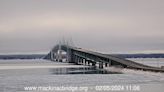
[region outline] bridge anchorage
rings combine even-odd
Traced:
[[[67,44],[57,44],[45,57],[44,59],[47,59],[52,61],[65,62],[72,63],[80,65],[86,65],[98,67],[98,68],[103,69],[105,67],[114,67],[125,68],[141,70],[147,71],[160,72],[164,72],[164,69],[162,68],[150,66],[138,63],[122,58],[117,57],[112,55],[107,55],[100,53],[92,51],[86,50],[87,49],[78,48],[74,46],[70,46]],[[66,60],[63,60],[64,59]]]

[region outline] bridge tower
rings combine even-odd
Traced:
[[[61,42],[59,42],[59,46],[58,50],[57,54],[58,52],[58,56],[57,60],[58,62],[62,62],[62,53],[61,46]]]
[[[66,55],[66,61],[69,62],[70,62],[70,51],[68,47],[69,45],[68,40],[66,43],[67,50]]]
[[[54,58],[53,51],[51,49],[50,54],[50,58],[53,62]]]

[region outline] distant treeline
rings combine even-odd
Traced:
[[[164,54],[163,53],[161,54],[112,54],[118,57],[127,58],[164,58]]]
[[[117,57],[124,58],[164,58],[164,54],[111,54]],[[0,55],[0,59],[42,59],[47,55],[45,54],[33,54],[29,55]],[[110,53],[109,55],[111,55]]]
[[[46,55],[42,54],[32,54],[30,55],[0,55],[0,59],[40,59],[44,57]]]

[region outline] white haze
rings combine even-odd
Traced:
[[[94,50],[106,53],[126,53],[147,52],[151,53],[152,52],[164,52],[164,11],[163,0],[139,0],[135,1],[129,0],[70,0],[1,0],[0,3],[0,53],[47,53],[63,36],[67,39],[72,38],[76,46],[83,48]]]

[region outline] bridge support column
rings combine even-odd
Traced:
[[[50,58],[53,62],[54,58],[53,51],[51,51],[50,54]]]
[[[92,62],[92,66],[95,66],[96,68],[96,63],[94,62]]]
[[[76,62],[77,59],[75,58],[77,58],[74,54],[72,60],[74,62]]]
[[[79,60],[79,57],[75,55],[75,64],[78,64]]]
[[[87,60],[89,66],[93,64],[93,61],[91,60]]]
[[[78,64],[81,64],[81,57],[79,57]]]
[[[77,55],[77,59],[76,64],[80,63],[79,62],[79,57]]]
[[[79,64],[83,64],[83,58],[80,57],[80,59]]]
[[[90,66],[90,60],[87,61],[89,66]]]
[[[55,52],[51,51],[51,60],[54,61],[55,61],[56,57],[56,56]]]
[[[108,63],[105,63],[105,67],[108,67]]]
[[[87,60],[85,58],[84,64],[87,65]]]
[[[77,62],[77,64],[80,64],[81,60],[81,57],[78,57]]]
[[[102,69],[103,69],[103,62],[99,62],[99,68]]]
[[[82,58],[81,63],[83,66],[84,62],[84,59]]]
[[[75,61],[75,56],[70,50],[68,57],[69,55],[69,63],[74,63]]]
[[[82,59],[82,64],[85,65],[85,59]]]
[[[88,60],[85,60],[85,65],[88,65]]]
[[[111,66],[112,65],[112,61],[110,60],[108,60],[109,64],[108,62],[108,66]]]

